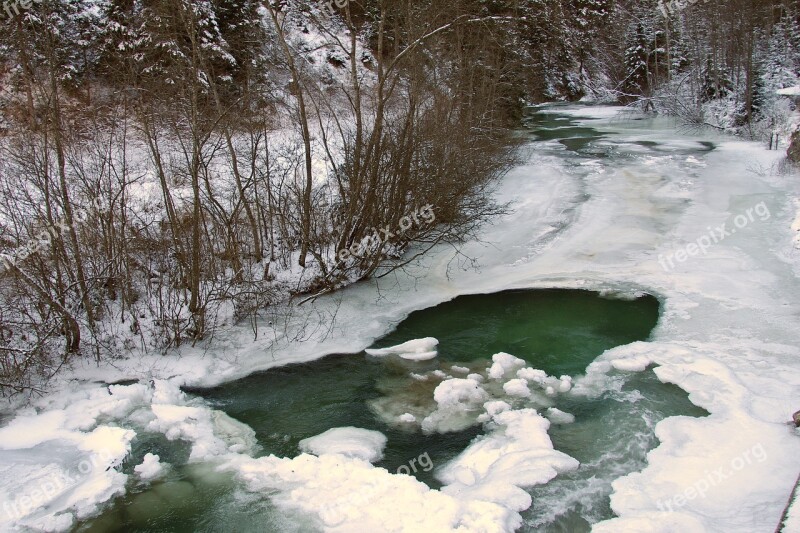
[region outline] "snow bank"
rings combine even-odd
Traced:
[[[319,456],[330,454],[337,454],[360,459],[373,463],[382,459],[387,440],[386,436],[379,432],[375,431],[352,427],[341,427],[328,430],[319,435],[304,439],[299,444],[300,450]]]

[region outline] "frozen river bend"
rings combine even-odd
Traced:
[[[681,531],[774,532],[800,470],[800,434],[788,422],[800,406],[800,254],[795,241],[800,180],[777,171],[780,155],[753,143],[676,134],[670,122],[620,114],[620,108],[552,107],[530,117],[532,140],[527,163],[506,176],[496,194],[513,209],[455,255],[444,246],[398,276],[355,286],[302,307],[273,330],[266,325],[255,342],[245,326],[219,335],[210,349],[168,357],[148,356],[110,368],[75,370],[75,376],[91,374],[98,381],[64,380],[62,390],[7,418],[0,430],[0,529],[113,531],[118,516],[109,508],[133,491],[147,495],[129,503],[147,509],[177,500],[215,509],[243,531],[491,531],[538,530],[526,510],[536,504],[537,490],[579,469],[579,460],[551,443],[552,425],[570,422],[568,413],[546,407],[547,398],[593,397],[619,389],[619,376],[651,375],[680,387],[707,416],[670,416],[653,427],[658,444],[638,471],[620,473],[611,483],[610,516],[593,524],[593,531]],[[412,312],[464,295],[533,288],[590,289],[621,300],[648,293],[661,300],[661,317],[649,338],[606,350],[579,376],[550,375],[510,355],[496,354],[482,367],[451,366],[431,393],[431,411],[398,413],[398,420],[432,432],[480,422],[486,430],[447,464],[435,466],[440,487],[374,465],[386,445],[383,435],[366,429],[341,429],[302,444],[306,453],[283,457],[262,453],[255,430],[179,387],[213,386],[282,364],[362,351]],[[436,358],[436,340],[427,338],[384,353],[416,364]],[[193,479],[158,484],[177,464]],[[421,456],[407,468],[426,470],[427,461]],[[191,495],[192,487],[204,486],[204,495]],[[134,453],[150,447],[160,456]],[[119,381],[147,375],[139,383]],[[798,531],[797,519],[785,531]]]

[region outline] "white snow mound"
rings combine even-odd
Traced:
[[[364,460],[372,463],[382,459],[387,440],[386,436],[377,431],[351,427],[341,427],[328,430],[319,435],[300,441],[299,446],[302,451],[318,456],[336,454]]]
[[[134,467],[134,470],[142,480],[151,480],[160,476],[163,472],[166,466],[160,462],[160,456],[151,453],[147,453],[144,457],[142,463]]]

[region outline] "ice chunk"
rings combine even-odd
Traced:
[[[160,456],[151,453],[147,453],[144,457],[142,463],[134,467],[134,470],[142,480],[150,480],[158,477],[164,472],[165,465],[160,462]]]
[[[476,499],[496,503],[518,511],[528,508],[531,503],[531,496],[521,488],[545,483],[561,472],[572,470],[578,467],[578,461],[554,449],[547,433],[550,423],[532,409],[499,412],[492,418],[497,427],[489,434],[478,438],[454,460],[443,467],[436,476],[445,483],[442,492],[464,499]]]
[[[511,409],[511,406],[507,403],[501,400],[492,400],[483,404],[483,408],[487,411],[478,417],[478,422],[489,422],[496,415],[503,412]]]
[[[386,436],[377,431],[351,427],[331,428],[319,435],[301,440],[299,446],[302,451],[319,456],[330,454],[337,454],[372,462],[378,461],[383,457],[383,453],[387,440]]]
[[[565,412],[553,407],[546,409],[545,415],[552,423],[557,424],[569,424],[574,423],[575,419],[574,415]]]
[[[127,455],[134,432],[120,428],[101,426],[86,436],[70,435],[69,439],[82,439],[77,444],[66,439],[47,441],[31,448],[4,452],[0,457],[0,476],[3,481],[0,491],[0,498],[4,503],[4,512],[0,514],[0,531],[26,530],[56,531],[69,529],[76,520],[96,512],[97,506],[124,492],[127,476],[114,468]],[[106,443],[108,448],[94,448]]]
[[[630,357],[611,360],[611,365],[616,369],[621,371],[638,372],[644,371],[651,363],[651,359],[645,355]]]
[[[436,338],[428,337],[426,338],[411,340],[401,344],[390,347],[379,349],[365,349],[366,353],[372,356],[381,357],[391,355],[397,355],[402,358],[414,361],[420,361],[432,359],[438,355],[435,349],[439,342]]]
[[[492,417],[500,413],[511,409],[511,406],[507,402],[499,400],[494,400],[485,403],[484,407],[488,415]]]
[[[477,382],[471,379],[452,378],[442,382],[438,385],[434,391],[434,399],[440,407],[465,403],[475,403],[485,400],[487,395]]]
[[[501,379],[507,374],[513,371],[525,366],[525,361],[509,354],[501,352],[493,355],[492,359],[493,363],[489,370],[489,377],[496,380]]]
[[[232,452],[237,453],[252,453],[257,446],[254,431],[248,426],[232,418],[225,413],[202,406],[172,405],[155,404],[150,407],[155,417],[148,425],[148,429],[162,433],[170,440],[184,440],[192,443],[190,458],[193,462]]]
[[[401,422],[410,423],[416,422],[416,418],[413,414],[409,413],[405,413],[401,415],[400,415],[399,419]]]
[[[526,368],[519,369],[516,374],[518,378],[526,380],[528,382],[533,382],[539,384],[544,383],[548,376],[545,371],[528,367],[524,367]]]
[[[398,354],[401,358],[412,361],[424,361],[434,359],[439,353],[434,350],[430,351],[415,353],[404,353]]]
[[[426,432],[445,432],[462,430],[476,423],[479,409],[489,397],[488,393],[483,389],[477,381],[471,379],[451,378],[440,383],[434,391],[434,399],[438,408],[422,420],[422,429]]]
[[[222,467],[238,473],[249,491],[260,494],[277,493],[272,499],[275,503],[288,509],[299,509],[315,514],[319,519],[318,527],[309,527],[303,530],[322,530],[343,533],[397,531],[464,532],[481,531],[501,533],[511,533],[523,524],[518,512],[493,503],[455,497],[430,488],[411,476],[394,474],[357,459],[332,455],[315,456],[304,454],[292,459],[269,456],[256,459],[242,456],[233,457]]]
[[[523,379],[516,378],[509,381],[504,384],[503,388],[506,393],[511,396],[523,397],[523,398],[532,396],[528,386],[527,381]]]
[[[4,512],[0,512],[0,531],[58,531],[71,529],[75,521],[95,513],[100,505],[124,492],[127,476],[116,469],[129,452],[135,432],[130,429],[98,423],[98,417],[126,416],[140,402],[145,387],[137,385],[126,387],[77,387],[45,398],[46,408],[37,413],[34,409],[24,411],[0,430],[0,499],[4,504]]]

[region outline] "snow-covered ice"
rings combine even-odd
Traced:
[[[380,460],[383,456],[383,451],[386,445],[387,437],[378,431],[352,427],[340,427],[330,429],[318,435],[300,441],[299,446],[302,451],[316,455],[338,454],[367,461],[373,463]]]
[[[421,361],[433,359],[437,356],[436,348],[439,342],[436,338],[430,338],[416,339],[394,346],[380,349],[365,349],[366,353],[372,356],[381,357],[391,355],[397,355],[404,359],[415,361]]]
[[[160,456],[151,453],[147,453],[144,457],[142,463],[134,467],[134,470],[141,479],[146,481],[154,479],[162,475],[165,469],[165,465],[160,462]]]
[[[442,490],[447,494],[456,495],[460,498],[494,502],[516,511],[523,511],[531,505],[531,496],[522,487],[545,483],[561,472],[577,468],[579,463],[574,459],[553,449],[547,431],[550,423],[532,409],[502,411],[492,417],[492,424],[496,426],[493,432],[476,440],[453,461],[439,471],[438,476],[446,485]]]

